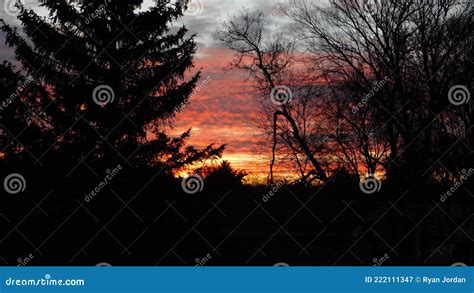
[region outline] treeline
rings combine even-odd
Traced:
[[[6,60],[0,66],[1,107],[0,150],[0,164],[3,170],[16,168],[20,166],[43,166],[45,171],[52,170],[63,177],[76,177],[101,174],[119,165],[145,170],[154,168],[168,174],[197,163],[220,157],[225,147],[210,145],[202,150],[186,145],[190,130],[177,137],[170,137],[166,133],[176,114],[187,104],[200,77],[200,73],[188,74],[193,65],[196,43],[184,25],[171,31],[186,8],[185,2],[158,1],[147,11],[139,11],[143,1],[110,1],[104,2],[78,1],[55,1],[43,0],[40,5],[50,13],[45,17],[19,3],[10,6],[6,13],[17,17],[22,26],[18,29],[4,19],[0,19],[0,30],[13,53],[15,66]],[[85,173],[79,173],[85,165]]]
[[[294,0],[280,5],[277,14],[286,16],[288,21],[276,29],[271,23],[272,18],[259,11],[244,10],[223,25],[214,35],[236,53],[237,57],[232,67],[247,71],[256,82],[264,97],[258,127],[273,140],[271,169],[269,181],[274,183],[273,172],[274,166],[297,169],[298,183],[325,182],[341,171],[350,173],[354,178],[383,177],[395,184],[412,185],[427,183],[451,183],[460,178],[461,172],[473,167],[473,125],[474,113],[470,99],[473,83],[474,6],[471,1],[392,0],[372,1],[344,0],[331,1],[327,4],[304,0]]]

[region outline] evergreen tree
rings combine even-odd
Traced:
[[[17,142],[30,141],[28,146],[20,147],[7,143],[5,137],[0,139],[5,154],[23,155],[27,150],[35,160],[52,167],[60,159],[61,166],[69,168],[81,161],[97,168],[106,168],[115,163],[129,164],[134,167],[157,166],[170,169],[179,168],[198,161],[222,155],[223,147],[216,148],[211,145],[201,151],[186,145],[189,131],[176,138],[168,137],[164,129],[187,102],[200,76],[200,72],[191,74],[196,46],[193,36],[188,36],[186,26],[175,26],[175,21],[182,16],[186,3],[179,1],[173,4],[170,0],[156,1],[153,6],[145,11],[140,10],[143,0],[122,1],[118,0],[97,1],[93,0],[74,0],[70,1],[42,0],[42,6],[50,12],[46,18],[18,4],[21,11],[18,17],[22,25],[22,34],[0,19],[0,27],[6,35],[7,44],[15,49],[15,59],[20,63],[23,75],[32,80],[17,102],[1,113],[6,129],[12,128],[11,137],[19,136]],[[31,135],[22,135],[25,128],[18,119],[3,119],[6,111],[20,115],[28,115],[29,127],[42,130],[41,140]],[[3,65],[2,70],[17,75],[11,67]]]
[[[14,68],[11,63],[5,61],[0,66],[0,88],[2,93],[0,103],[0,151],[3,163],[14,165],[13,161],[33,159],[37,156],[30,151],[36,151],[38,145],[46,145],[55,140],[51,135],[53,133],[46,127],[46,125],[34,111],[39,107],[32,102],[40,99],[40,95],[45,93],[41,88],[35,85],[33,76],[24,76]]]

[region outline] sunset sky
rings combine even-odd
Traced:
[[[269,24],[273,20],[272,26],[279,22],[275,8],[278,1],[232,0],[208,0],[198,1],[194,0],[190,4],[189,10],[182,20],[191,32],[197,34],[198,52],[195,61],[196,68],[202,68],[202,86],[198,87],[190,103],[177,117],[174,132],[180,133],[192,126],[192,135],[190,143],[202,148],[210,143],[228,144],[223,159],[230,161],[235,168],[244,169],[251,173],[249,179],[261,178],[267,176],[269,158],[267,149],[263,148],[261,142],[265,141],[265,137],[252,124],[258,110],[261,97],[247,80],[248,74],[233,70],[229,70],[229,64],[233,58],[233,53],[211,37],[217,27],[231,15],[235,15],[241,9],[245,7],[251,10],[256,9],[262,10],[270,19]]]
[[[218,19],[226,18],[226,13],[220,10],[218,5],[212,6],[207,4],[202,6],[204,11],[199,15],[187,15],[184,20],[186,24],[192,31],[197,33],[198,53],[195,59],[196,68],[202,68],[202,78],[190,103],[177,117],[174,132],[182,132],[192,126],[192,135],[190,143],[203,148],[210,143],[227,144],[227,149],[223,158],[230,161],[234,167],[241,168],[252,172],[261,171],[265,160],[257,143],[260,135],[252,125],[252,120],[255,116],[259,97],[251,93],[254,89],[247,81],[245,73],[229,69],[229,64],[233,57],[233,53],[222,47],[212,39],[212,34],[219,23]]]
[[[266,175],[268,168],[268,152],[259,144],[265,139],[251,123],[255,117],[261,97],[256,93],[254,88],[246,81],[247,75],[243,72],[227,70],[234,54],[213,39],[212,35],[220,23],[244,7],[251,9],[260,9],[268,15],[269,25],[274,28],[282,21],[282,17],[277,15],[275,8],[277,1],[227,0],[193,0],[185,16],[181,21],[186,25],[191,32],[197,34],[198,51],[195,60],[196,68],[202,68],[202,79],[190,102],[176,118],[174,127],[169,134],[178,134],[192,127],[192,136],[189,143],[198,147],[205,147],[211,143],[222,144],[228,144],[223,159],[230,161],[235,168],[244,169],[251,173],[250,180]],[[30,0],[23,0],[27,7],[31,7],[41,15],[45,15],[45,10],[38,6],[38,1]],[[1,59],[12,59],[11,50],[5,47],[3,40],[0,45],[0,55]],[[152,3],[152,0],[146,0],[143,9]],[[13,23],[18,21],[10,19]]]

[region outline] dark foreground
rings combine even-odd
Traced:
[[[465,181],[449,198],[440,199],[452,186],[420,186],[412,188],[398,188],[385,182],[380,192],[371,195],[363,194],[358,185],[334,181],[321,188],[282,187],[272,196],[266,187],[244,186],[231,178],[215,176],[206,178],[202,192],[191,195],[184,193],[179,180],[153,171],[137,173],[124,170],[101,188],[100,192],[86,201],[85,197],[101,183],[87,178],[53,178],[33,170],[28,174],[23,174],[27,181],[27,187],[24,192],[14,195],[4,193],[1,200],[0,219],[1,224],[0,263],[8,265],[94,265],[102,263],[113,265],[285,265],[451,265],[455,263],[474,264],[473,184]]]

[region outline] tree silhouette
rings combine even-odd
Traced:
[[[280,34],[273,35],[268,33],[263,12],[259,11],[250,11],[243,9],[240,13],[223,24],[215,33],[214,37],[235,52],[236,60],[230,65],[237,69],[247,71],[256,83],[258,88],[262,93],[271,98],[264,103],[263,120],[258,124],[263,124],[263,128],[271,129],[270,134],[273,140],[272,153],[272,159],[270,165],[269,182],[274,185],[274,166],[276,162],[276,152],[281,140],[286,151],[291,153],[290,157],[297,162],[296,166],[304,180],[308,177],[312,177],[312,181],[317,180],[324,182],[329,179],[317,150],[322,145],[310,136],[315,136],[319,128],[310,121],[300,112],[313,112],[312,105],[315,88],[295,87],[288,87],[287,85],[301,84],[306,85],[311,83],[310,78],[300,72],[295,72],[295,44]],[[301,101],[296,106],[291,103],[293,92],[297,92],[302,96]],[[273,103],[267,103],[270,99]]]
[[[106,262],[112,265],[203,265],[202,256],[213,260],[205,265],[267,265],[288,260],[291,265],[447,265],[461,261],[470,265],[474,260],[472,214],[473,179],[474,110],[468,98],[473,86],[474,5],[469,1],[445,0],[382,0],[370,7],[359,0],[330,0],[328,6],[321,1],[295,0],[281,7],[296,27],[281,20],[286,28],[295,28],[295,39],[289,31],[273,30],[263,12],[245,11],[225,22],[215,36],[236,53],[235,69],[245,70],[263,96],[255,124],[267,135],[271,186],[245,180],[249,173],[213,159],[220,157],[224,147],[209,146],[200,150],[186,144],[191,130],[172,138],[165,132],[193,94],[200,72],[192,67],[196,44],[184,26],[176,25],[189,0],[154,0],[151,8],[141,9],[142,1],[40,0],[50,14],[44,17],[19,5],[21,28],[16,29],[0,19],[0,33],[14,50],[16,61],[0,63],[0,220],[0,263],[10,265],[93,265]],[[278,178],[283,165],[285,180]],[[394,244],[392,252],[387,251],[387,243]],[[178,177],[193,170],[194,176]],[[452,88],[462,91],[451,96]]]
[[[438,180],[442,177],[455,175],[466,166],[461,158],[469,153],[469,148],[463,150],[463,155],[457,157],[455,166],[451,165],[448,170],[438,164],[455,146],[456,141],[468,141],[467,134],[473,125],[457,115],[470,108],[469,98],[459,103],[452,101],[455,95],[467,96],[472,80],[472,62],[466,59],[466,53],[472,48],[474,7],[471,2],[414,0],[399,1],[385,0],[369,9],[356,0],[330,1],[328,8],[305,0],[296,0],[285,6],[284,13],[292,19],[310,52],[314,52],[316,64],[332,81],[356,85],[351,109],[363,101],[362,107],[367,107],[370,114],[369,118],[384,123],[380,128],[386,135],[390,148],[389,160],[385,165],[389,175],[401,174],[407,182],[416,183]],[[365,102],[360,99],[361,94],[369,98]]]
[[[22,25],[22,34],[0,19],[1,28],[6,34],[7,44],[14,48],[16,60],[21,64],[22,72],[34,80],[22,94],[17,103],[11,105],[8,112],[18,112],[20,107],[28,108],[30,126],[40,129],[48,139],[22,148],[12,145],[9,153],[20,155],[28,150],[36,160],[53,164],[61,158],[61,166],[72,167],[79,161],[101,168],[109,167],[112,163],[125,162],[134,167],[159,166],[169,169],[180,168],[196,161],[220,155],[224,147],[215,148],[211,145],[203,150],[185,146],[185,142],[190,134],[189,130],[176,138],[169,138],[163,128],[173,121],[174,115],[187,103],[201,73],[188,74],[193,67],[193,58],[196,48],[193,36],[187,36],[187,27],[182,26],[172,30],[175,21],[182,16],[185,7],[182,2],[158,1],[148,10],[140,11],[143,0],[123,1],[63,1],[43,0],[41,5],[49,10],[49,17],[42,17],[18,3],[21,12],[18,17]],[[18,141],[31,141],[31,137],[22,135],[23,128],[16,118],[5,120],[5,129],[10,129],[13,137],[22,136]]]
[[[471,2],[447,1],[384,0],[376,5],[365,5],[357,0],[329,1],[329,5],[305,0],[294,0],[278,8],[294,25],[294,39],[272,30],[262,12],[245,10],[222,25],[214,36],[237,54],[233,67],[247,71],[266,96],[279,85],[290,85],[294,95],[292,102],[277,106],[266,105],[261,128],[273,138],[273,158],[270,163],[270,182],[277,153],[295,161],[303,181],[318,179],[324,182],[341,166],[357,176],[382,172],[396,182],[414,184],[443,180],[452,181],[471,162],[472,110],[469,101],[469,90],[472,85],[472,62],[468,56],[472,53],[473,35],[473,6]],[[304,167],[309,160],[312,170],[306,173]]]

